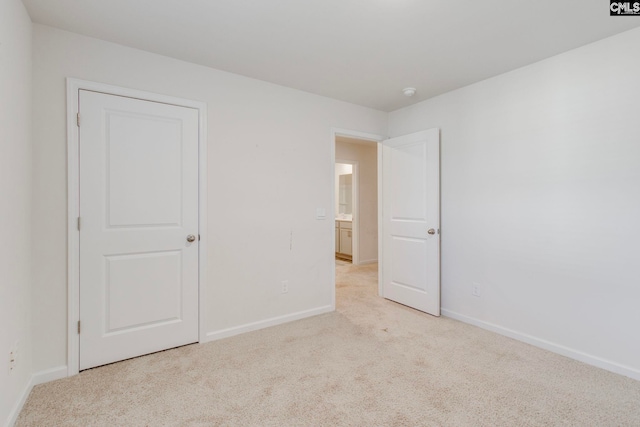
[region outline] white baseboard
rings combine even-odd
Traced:
[[[66,365],[35,372],[32,376],[32,382],[34,386],[48,382],[68,377],[68,371]]]
[[[331,305],[324,306],[281,316],[271,318],[256,322],[249,323],[244,325],[206,333],[206,338],[203,342],[208,342],[241,334],[244,333],[261,329],[309,317],[334,311]]]
[[[7,427],[12,427],[15,423],[24,405],[34,386],[40,384],[51,381],[67,377],[67,366],[62,366],[37,372],[32,374],[21,395],[19,400],[17,401],[9,415],[7,422]]]
[[[378,259],[372,259],[368,260],[363,260],[359,262],[359,265],[363,265],[370,264],[378,263]]]
[[[13,427],[33,387],[34,386],[32,382],[33,377],[27,382],[27,383],[20,397],[12,409],[6,421],[6,427]]]
[[[612,372],[629,377],[636,380],[640,380],[640,370],[633,368],[573,349],[539,338],[494,324],[471,317],[445,309],[441,309],[442,315],[506,336],[561,355]]]

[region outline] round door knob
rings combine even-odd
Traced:
[[[189,235],[188,235],[186,239],[188,243],[189,242],[194,242],[196,240],[196,236],[192,234],[191,234]]]
[[[428,234],[433,235],[435,234],[435,229],[432,228],[428,230]]]

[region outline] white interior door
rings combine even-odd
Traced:
[[[80,179],[80,369],[84,369],[198,341],[198,111],[195,109],[83,90],[79,90],[80,122],[79,133]]]
[[[383,278],[383,296],[389,299],[436,316],[440,316],[440,260],[439,207],[439,129],[432,129],[391,139],[384,140],[382,157],[383,241],[382,272]]]

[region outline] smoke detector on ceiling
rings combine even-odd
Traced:
[[[408,87],[402,90],[405,96],[409,97],[413,96],[416,92],[416,88],[410,87]]]

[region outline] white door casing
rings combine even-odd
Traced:
[[[81,219],[79,279],[80,283],[79,316],[81,323],[79,368],[84,369],[198,341],[199,207],[199,113],[197,109],[84,90],[79,90],[80,127],[79,132],[79,215]],[[194,242],[186,241],[189,234],[196,236]]]
[[[382,191],[383,207],[382,234],[383,244],[382,265],[383,297],[437,316],[440,316],[440,273],[439,162],[439,129],[431,129],[412,134],[389,139],[383,142],[382,162]]]

